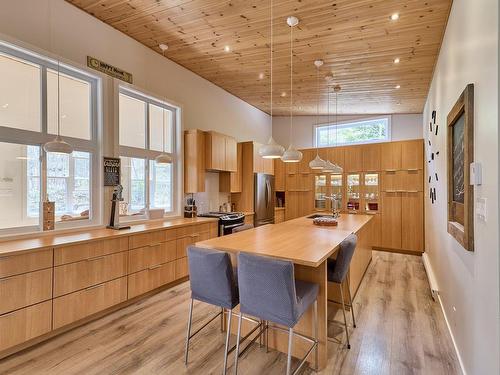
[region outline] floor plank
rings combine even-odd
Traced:
[[[221,374],[224,339],[218,322],[214,322],[192,341],[189,365],[186,369],[183,363],[183,348],[189,297],[189,284],[185,283],[59,336],[28,350],[0,361],[0,374],[83,374],[87,375],[98,374]],[[373,251],[373,259],[355,300],[356,329],[351,328],[351,350],[346,350],[344,329],[336,323],[329,324],[329,333],[338,342],[329,344],[329,363],[320,374],[337,375],[366,375],[409,374],[460,375],[458,363],[439,305],[432,300],[421,258],[416,256]],[[239,373],[244,374],[283,374],[286,366],[286,355],[275,352],[266,353],[264,349],[256,345],[240,359]],[[209,316],[218,310],[203,303],[195,303],[193,326],[198,326]],[[342,322],[342,314],[337,306],[329,304],[329,318]],[[313,370],[305,368],[303,374],[314,374]]]

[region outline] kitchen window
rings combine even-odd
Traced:
[[[120,205],[120,216],[124,222],[135,218],[142,219],[147,218],[147,210],[152,209],[164,209],[166,215],[174,215],[176,211],[175,205],[176,167],[175,158],[177,126],[177,108],[167,103],[136,91],[121,87],[119,91],[119,135],[121,162],[121,180],[124,200]],[[157,164],[154,158],[163,153],[169,154],[172,159],[172,163],[166,164]]]
[[[98,108],[98,78],[66,64],[59,65],[61,136],[75,148],[71,155],[47,153],[43,150],[43,144],[54,139],[57,129],[57,93],[58,65],[56,61],[9,44],[0,42],[0,81],[2,85],[0,92],[0,207],[0,234],[41,230],[41,201],[46,198],[55,202],[56,228],[67,228],[81,225],[98,224],[100,216],[99,203],[99,146],[97,138]]]
[[[316,147],[328,147],[340,145],[346,145],[381,142],[390,141],[391,139],[390,117],[380,117],[351,122],[347,122],[336,124],[328,124],[316,125],[314,128],[314,139]]]

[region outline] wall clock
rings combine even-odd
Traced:
[[[429,197],[433,205],[437,199],[436,190],[436,184],[439,180],[439,178],[436,166],[436,159],[440,154],[439,150],[436,149],[438,142],[437,143],[438,138],[439,126],[436,122],[436,112],[437,111],[433,110],[429,124],[428,141],[428,156],[427,154],[428,162],[428,175]]]

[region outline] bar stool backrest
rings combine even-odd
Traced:
[[[297,297],[295,285],[294,266],[292,262],[274,259],[242,253],[238,254],[238,284],[240,296],[240,312],[292,328],[298,320]]]
[[[197,300],[228,309],[233,309],[238,303],[238,290],[235,279],[230,257],[226,252],[189,246],[187,250],[192,298]]]
[[[341,283],[346,276],[357,244],[357,236],[354,234],[350,234],[345,240],[341,242],[339,252],[336,259],[335,266],[332,276],[329,280],[337,283]]]

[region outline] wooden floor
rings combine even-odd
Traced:
[[[189,296],[189,284],[185,283],[55,338],[34,348],[0,361],[0,374],[101,374],[221,374],[224,338],[217,320],[193,340],[189,366],[185,367],[183,363],[183,348]],[[431,299],[423,265],[420,257],[392,253],[374,252],[373,260],[355,300],[355,310],[357,318],[357,328],[352,331],[351,350],[347,350],[344,344],[329,343],[329,366],[320,374],[363,374],[368,375],[381,374],[461,374],[439,305]],[[284,374],[287,356],[274,352],[266,353],[264,349],[256,345],[240,359],[239,374]],[[194,325],[200,324],[215,309],[201,303],[195,303]],[[342,329],[333,324],[328,328],[338,339],[345,340]],[[331,317],[340,318],[340,312],[332,309]],[[309,374],[314,372],[306,368],[302,373]]]

